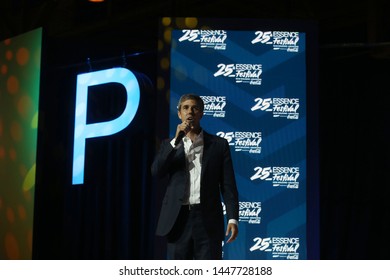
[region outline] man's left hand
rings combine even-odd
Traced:
[[[238,235],[238,227],[237,225],[232,223],[228,223],[226,232],[226,236],[229,236],[230,233],[230,235],[229,240],[228,238],[227,243],[233,242],[237,237]]]

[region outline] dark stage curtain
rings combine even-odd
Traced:
[[[51,42],[45,46],[58,47],[57,51],[47,50],[42,69],[38,140],[34,225],[33,252],[33,259],[155,259],[155,227],[157,194],[150,171],[151,163],[155,153],[156,141],[155,128],[157,100],[155,90],[155,54],[144,54],[127,60],[128,67],[136,76],[141,88],[141,100],[136,116],[128,127],[116,134],[104,137],[88,139],[86,144],[85,177],[83,185],[72,185],[72,163],[76,75],[90,71],[87,65],[71,65],[71,61],[61,61],[55,56],[66,47]],[[123,112],[126,95],[123,88],[109,84],[105,86],[90,87],[89,92],[87,122],[93,123],[112,119],[117,117]],[[123,65],[120,60],[94,64],[94,71]],[[72,54],[77,57],[77,52]]]
[[[328,47],[321,50],[321,58],[320,127],[321,215],[321,259],[389,259],[390,245],[387,241],[390,230],[390,210],[388,200],[388,192],[389,184],[387,175],[390,169],[389,128],[388,83],[390,75],[389,64],[381,47],[369,46],[351,46]]]
[[[87,139],[86,158],[85,183],[81,186],[74,186],[65,190],[64,215],[64,232],[71,238],[64,238],[64,244],[67,249],[70,258],[95,259],[146,259],[152,257],[152,245],[154,226],[153,190],[150,172],[150,166],[154,153],[154,132],[153,97],[151,93],[152,85],[150,84],[141,89],[141,103],[135,119],[124,131],[117,134],[96,139]],[[122,97],[112,98],[113,91],[110,95],[95,101],[97,107],[102,104],[109,105],[109,114],[119,111],[123,111],[122,107],[125,101]],[[108,112],[97,112],[97,115],[104,115]],[[92,93],[91,96],[98,97],[99,93]],[[142,84],[145,77],[139,77]]]

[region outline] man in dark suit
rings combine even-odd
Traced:
[[[222,242],[227,235],[228,237],[227,243],[234,241],[238,234],[238,195],[229,146],[226,139],[208,133],[201,128],[200,121],[203,116],[204,105],[203,101],[199,96],[192,94],[185,94],[180,98],[178,106],[178,116],[181,122],[177,127],[175,138],[163,142],[152,166],[152,174],[161,177],[168,176],[168,183],[161,210],[156,232],[157,235],[166,236],[168,243],[167,247],[168,259],[222,259]],[[225,232],[221,195],[226,206],[226,210],[228,223]]]

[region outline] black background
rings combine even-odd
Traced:
[[[72,0],[66,1],[16,0],[2,1],[0,12],[0,39],[5,39],[39,27],[44,27],[44,37],[37,165],[36,200],[33,257],[39,259],[137,259],[160,258],[160,241],[155,239],[153,234],[159,190],[153,188],[153,179],[147,174],[141,178],[131,175],[148,171],[158,140],[155,131],[164,131],[164,122],[154,125],[166,117],[163,110],[166,100],[162,97],[155,98],[155,81],[157,74],[157,51],[158,17],[163,16],[182,16],[309,20],[317,23],[319,32],[319,105],[320,219],[320,259],[387,259],[390,244],[386,242],[390,227],[387,174],[389,169],[388,128],[389,112],[387,104],[390,49],[389,3],[383,0],[365,1],[194,1],[137,1],[113,0],[98,4]],[[139,113],[135,125],[108,139],[91,140],[87,145],[93,163],[107,168],[111,171],[90,175],[93,171],[86,164],[86,181],[90,184],[102,187],[92,192],[87,188],[64,188],[71,185],[71,165],[74,106],[74,89],[76,72],[104,69],[107,64],[127,67],[136,73],[148,95],[143,102],[148,102],[148,109]],[[96,118],[107,117],[120,101],[119,97],[96,114]],[[148,201],[150,208],[139,207],[135,212],[125,208],[129,201],[139,206]],[[141,160],[137,164],[117,160],[134,156]],[[137,156],[125,149],[130,146],[139,147]],[[123,189],[107,191],[112,183]],[[140,187],[128,189],[129,183]],[[94,223],[90,223],[90,217],[94,217]],[[100,199],[109,196],[113,199]]]

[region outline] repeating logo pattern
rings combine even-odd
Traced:
[[[234,146],[235,153],[236,152],[246,152],[258,154],[262,152],[261,151],[262,133],[260,132],[245,132],[241,131],[229,132],[225,132],[221,131],[216,133],[216,135],[217,135],[224,138],[228,141],[230,146]]]
[[[298,44],[299,40],[299,32],[279,31],[256,31],[255,33],[256,37],[250,42],[253,44],[263,44],[272,45],[274,50],[281,50],[289,52],[299,52],[299,46]]]
[[[226,46],[227,32],[224,30],[182,30],[183,34],[178,40],[179,42],[188,41],[199,44],[201,48],[211,48],[217,50],[225,50]]]
[[[250,179],[252,180],[271,181],[273,187],[284,187],[288,189],[299,189],[299,181],[298,181],[300,174],[299,167],[254,167],[254,175],[252,175]]]
[[[228,30],[188,30],[173,30],[172,39],[175,43],[171,53],[171,101],[171,124],[177,124],[176,103],[181,94],[192,91],[201,95],[205,105],[202,126],[205,130],[226,139],[231,149],[240,199],[239,206],[239,216],[240,232],[246,232],[238,240],[224,247],[224,258],[231,259],[306,259],[306,231],[304,225],[306,221],[306,208],[298,203],[306,200],[306,89],[305,34],[297,31],[261,30],[236,31]],[[172,125],[171,136],[175,133],[176,125]],[[222,203],[224,211],[226,206]],[[289,235],[294,231],[294,236]]]
[[[261,252],[265,252],[271,254],[273,259],[299,259],[299,252],[298,250],[300,246],[300,237],[267,237],[265,238],[257,237],[253,239],[253,245],[248,249],[252,252],[260,251]]]
[[[234,78],[236,83],[246,83],[252,85],[261,85],[262,79],[261,80],[262,68],[262,64],[245,64],[241,63],[231,64],[220,63],[216,66],[218,70],[214,73],[214,77],[223,76],[230,78]]]
[[[259,110],[273,113],[273,117],[278,118],[295,119],[299,119],[299,112],[298,110],[300,106],[300,102],[299,98],[283,98],[279,97],[271,98],[261,98],[259,97],[254,99],[255,105],[250,109],[253,111]]]
[[[201,96],[202,99],[204,103],[204,115],[207,115],[212,116],[218,118],[224,118],[226,113],[225,108],[227,103],[226,98],[226,96]]]

